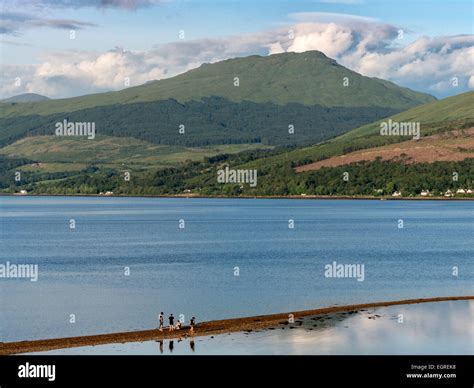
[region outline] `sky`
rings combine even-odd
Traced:
[[[233,57],[319,50],[343,65],[366,76],[383,78],[413,89],[430,93],[441,98],[474,89],[474,2],[469,0],[254,0],[1,0],[0,37],[0,99],[26,92],[42,94],[52,98],[62,98],[121,89],[154,80],[171,77],[201,65]]]

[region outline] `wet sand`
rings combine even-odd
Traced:
[[[204,336],[236,332],[249,332],[274,327],[280,325],[288,325],[290,316],[295,320],[302,317],[325,315],[341,312],[354,313],[362,309],[433,302],[464,300],[474,300],[474,296],[464,296],[460,297],[447,297],[427,298],[382,302],[330,307],[318,309],[259,316],[220,320],[201,323],[195,326],[193,337]],[[0,354],[4,355],[35,352],[77,347],[101,345],[117,343],[140,342],[146,341],[189,337],[189,328],[185,326],[180,330],[171,332],[165,329],[162,333],[158,329],[129,332],[115,333],[87,336],[53,339],[0,343]]]

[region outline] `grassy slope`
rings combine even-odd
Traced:
[[[9,103],[17,103],[36,102],[49,100],[49,98],[45,96],[34,93],[25,93],[18,95],[14,96],[4,99],[0,100],[0,102]]]
[[[124,138],[105,136],[99,136],[93,141],[82,138],[68,138],[52,136],[36,136],[22,139],[11,145],[0,149],[0,154],[16,157],[23,157],[40,162],[39,166],[33,165],[25,166],[23,170],[48,172],[67,171],[75,171],[87,165],[92,164],[115,168],[158,168],[166,166],[173,166],[186,160],[198,161],[206,157],[224,153],[231,154],[251,149],[264,148],[270,148],[259,144],[222,145],[198,148],[171,146],[162,146],[131,138]]]
[[[462,124],[466,121],[474,121],[474,92],[469,92],[415,107],[395,115],[390,118],[394,121],[410,121],[419,121],[422,134],[426,135],[440,128],[444,127],[449,123],[455,123]],[[380,123],[389,119],[385,119],[358,128],[334,139],[334,142],[343,142],[357,138],[378,134],[380,130]]]
[[[207,64],[172,78],[153,82],[119,91],[34,103],[14,104],[1,104],[0,109],[0,118],[20,115],[39,114],[43,115],[55,113],[76,111],[81,109],[105,105],[154,101],[172,98],[182,102],[192,100],[198,100],[203,97],[218,96],[234,101],[273,102],[280,104],[292,102],[314,105],[355,107],[360,106],[377,106],[403,109],[434,100],[432,96],[400,87],[387,81],[362,76],[340,65],[320,52],[312,51],[298,54],[294,53],[279,54],[265,57],[255,56],[231,59],[212,64]],[[343,87],[344,76],[349,78],[349,87]],[[234,77],[239,77],[240,87],[234,86]]]
[[[250,167],[266,169],[273,165],[279,165],[306,160],[316,161],[343,154],[347,146],[356,149],[364,149],[391,143],[406,141],[407,137],[385,137],[379,135],[381,121],[379,121],[353,130],[322,144],[298,149],[283,154],[261,159],[245,165]],[[420,121],[421,133],[425,136],[444,128],[455,129],[467,123],[474,123],[474,92],[468,92],[459,95],[432,102],[413,108],[391,117],[395,121]]]
[[[363,161],[373,161],[380,157],[383,160],[392,161],[398,158],[402,158],[410,163],[430,163],[438,161],[461,161],[467,158],[474,158],[474,128],[470,129],[456,130],[429,136],[425,136],[418,140],[410,140],[399,143],[393,144],[356,151],[342,155],[336,156],[297,168],[297,172],[315,170],[325,167],[335,167]]]

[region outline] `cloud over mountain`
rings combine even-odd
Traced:
[[[317,13],[301,13],[289,15],[292,21],[285,27],[231,37],[182,41],[161,45],[147,51],[129,51],[119,48],[102,53],[86,51],[76,52],[46,53],[40,58],[38,64],[26,66],[2,66],[2,97],[27,92],[33,92],[55,97],[63,97],[124,88],[129,80],[131,86],[141,84],[150,80],[170,77],[196,67],[207,62],[213,62],[237,56],[256,54],[265,55],[283,52],[301,52],[309,50],[318,50],[335,59],[343,65],[364,75],[384,78],[405,86],[442,96],[460,93],[474,86],[474,35],[425,37],[409,42],[410,32],[402,28],[373,19],[344,15]],[[14,81],[18,76],[21,80],[21,86],[16,86]]]

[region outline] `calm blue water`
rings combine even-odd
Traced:
[[[184,314],[187,321],[192,314],[200,321],[231,317],[300,310],[331,305],[421,297],[474,294],[473,238],[474,234],[474,202],[309,200],[93,198],[54,197],[0,197],[0,262],[39,264],[39,278],[36,283],[25,279],[0,279],[0,341],[45,338],[151,328],[156,326],[158,312]],[[324,266],[334,261],[344,264],[365,264],[365,280],[326,278]],[[69,229],[69,219],[76,219],[76,229]],[[459,276],[452,276],[452,266],[459,267]],[[288,229],[288,219],[294,219],[295,229]],[[185,229],[178,228],[180,218],[185,220]],[[403,219],[404,229],[398,229],[398,219]],[[124,267],[130,267],[130,276],[124,276]],[[239,267],[240,276],[234,276],[234,267]],[[70,323],[70,314],[75,314],[75,323]]]

